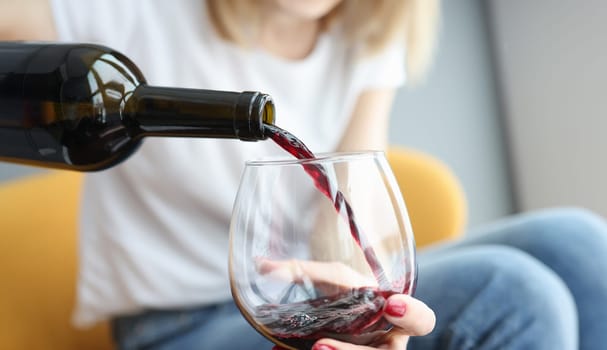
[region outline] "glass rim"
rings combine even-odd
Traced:
[[[353,159],[377,158],[379,156],[385,157],[385,151],[369,150],[364,151],[331,152],[315,154],[315,158],[298,159],[291,155],[269,156],[245,161],[245,166],[257,166],[280,165],[300,165],[314,163],[335,162]]]

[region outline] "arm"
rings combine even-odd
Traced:
[[[0,0],[0,40],[56,40],[56,32],[49,0]]]
[[[388,131],[390,114],[396,90],[388,87],[387,89],[368,90],[362,93],[358,99],[349,125],[338,147],[338,151],[367,150],[386,150],[388,143]]]

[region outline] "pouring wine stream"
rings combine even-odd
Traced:
[[[361,230],[356,221],[354,212],[352,208],[341,191],[337,190],[330,180],[324,167],[319,164],[306,164],[302,164],[304,169],[314,181],[316,188],[330,200],[339,215],[348,222],[351,235],[363,252],[366,261],[372,271],[377,282],[380,290],[391,291],[391,286],[379,261],[365,234]],[[315,155],[310,151],[304,143],[292,134],[274,125],[264,124],[265,129],[269,131],[270,137],[278,146],[298,159],[316,159]]]

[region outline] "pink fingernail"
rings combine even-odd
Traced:
[[[389,316],[396,317],[402,317],[405,315],[407,307],[405,303],[403,301],[396,299],[389,299],[386,304],[385,307],[385,311]]]
[[[318,343],[314,345],[311,350],[335,350],[337,349],[329,345],[323,344],[318,344]]]

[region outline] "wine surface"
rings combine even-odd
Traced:
[[[256,310],[256,319],[269,336],[289,346],[299,349],[310,349],[315,341],[324,337],[331,337],[356,342],[357,337],[362,334],[385,329],[389,326],[387,322],[382,320],[382,311],[385,301],[393,292],[381,292],[372,287],[363,287],[328,296],[320,297],[316,299],[293,303],[283,304],[262,304]]]

